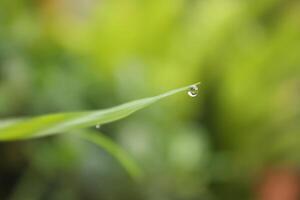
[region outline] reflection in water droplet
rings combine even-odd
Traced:
[[[198,94],[198,87],[195,85],[191,85],[193,86],[190,86],[188,93],[188,95],[192,97],[196,97]]]
[[[97,124],[96,127],[96,129],[100,129],[101,125],[99,124]]]

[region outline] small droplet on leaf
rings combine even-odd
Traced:
[[[99,124],[97,124],[96,127],[96,129],[100,129],[101,125]]]

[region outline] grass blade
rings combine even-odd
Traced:
[[[44,115],[36,117],[21,119],[0,121],[0,141],[19,140],[44,136],[68,132],[83,128],[94,126],[97,124],[104,124],[112,122],[123,118],[128,116],[133,113],[158,101],[167,97],[183,91],[187,91],[191,86],[187,86],[181,88],[175,89],[157,96],[151,97],[146,98],[133,101],[114,107],[107,109],[94,111],[80,112],[63,113],[53,114]],[[199,83],[193,84],[198,85]]]
[[[139,167],[137,163],[133,160],[129,154],[128,154],[121,148],[110,139],[103,134],[98,133],[94,132],[83,132],[85,133],[79,135],[80,137],[81,138],[95,144],[101,148],[102,148],[108,153],[114,157],[124,168],[133,179],[138,180],[140,179],[142,175],[142,171]]]

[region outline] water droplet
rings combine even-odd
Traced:
[[[190,86],[188,93],[189,96],[192,97],[196,97],[198,94],[198,87],[195,85],[191,85],[193,86]]]
[[[101,125],[99,124],[97,124],[96,127],[96,129],[100,129]]]

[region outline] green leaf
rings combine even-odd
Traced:
[[[102,110],[81,112],[61,113],[44,115],[30,118],[26,118],[0,121],[0,141],[19,140],[38,137],[46,136],[55,134],[68,132],[83,128],[94,126],[97,124],[104,124],[112,122],[123,118],[162,99],[180,92],[189,90],[190,86],[186,86],[178,89],[172,90],[163,94],[156,96],[133,101],[114,107],[107,109]],[[199,83],[193,84],[198,85]]]
[[[83,139],[95,144],[101,148],[102,148],[111,155],[121,164],[131,177],[135,179],[135,180],[139,180],[140,179],[142,175],[142,171],[136,162],[131,158],[132,157],[116,144],[109,138],[103,134],[90,131],[89,132],[85,132],[80,134],[79,136]]]

